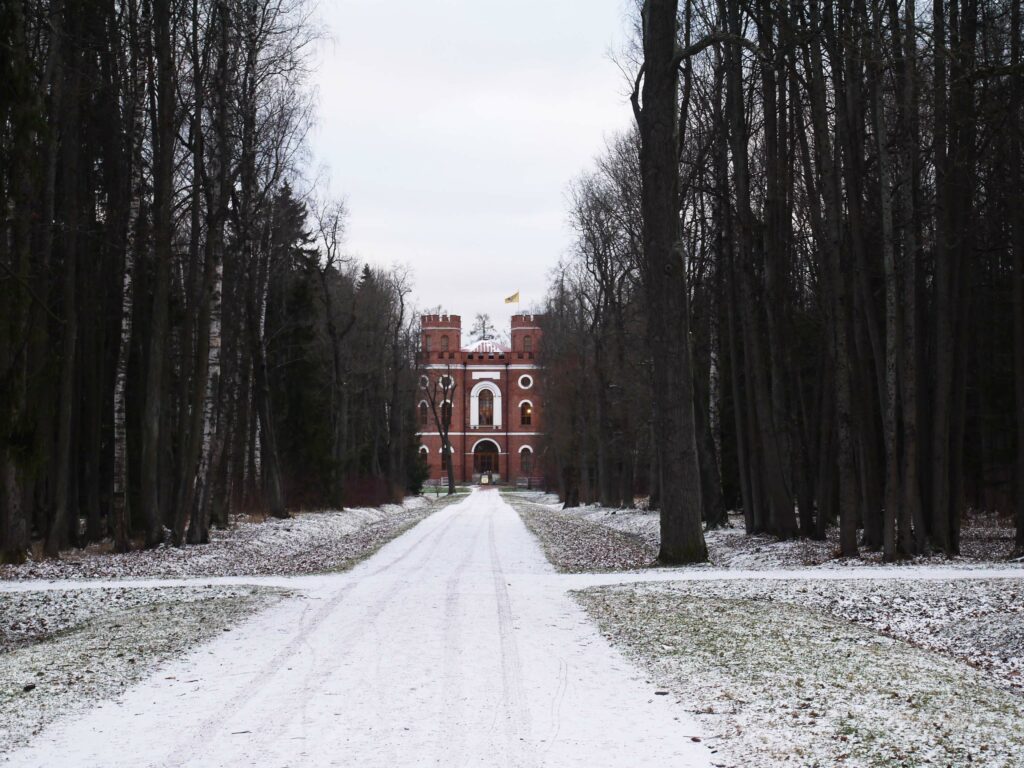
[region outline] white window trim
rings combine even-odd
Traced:
[[[470,425],[474,427],[480,426],[479,419],[479,394],[485,390],[491,392],[494,398],[494,412],[493,424],[488,426],[500,427],[502,424],[502,396],[500,388],[493,381],[482,381],[474,386],[470,395]]]
[[[507,455],[501,451],[501,446],[495,440],[488,438],[481,438],[474,443],[472,447],[468,453],[474,454],[478,446],[482,443],[491,443],[497,450],[500,455]]]
[[[519,452],[520,460],[519,471],[522,472],[522,467],[523,457],[524,453],[528,453],[531,457],[531,466],[529,470],[531,474],[534,470],[532,463],[534,459],[536,454],[532,447],[528,445],[520,446]]]

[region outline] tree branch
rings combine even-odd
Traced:
[[[737,44],[748,49],[761,59],[765,57],[764,51],[755,43],[741,36],[721,31],[713,31],[694,43],[684,48],[678,47],[673,60],[673,65],[678,67],[687,59],[698,54],[708,47],[720,43],[730,43]]]

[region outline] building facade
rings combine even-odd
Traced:
[[[447,478],[447,461],[452,461],[456,482],[478,482],[482,474],[489,473],[491,481],[537,485],[543,475],[539,450],[544,411],[540,373],[536,363],[542,335],[539,315],[521,314],[512,316],[509,348],[489,339],[463,347],[460,316],[442,314],[421,316],[420,376],[417,409],[421,453],[426,454],[431,480]],[[451,457],[444,457],[438,420],[445,420],[450,412]]]

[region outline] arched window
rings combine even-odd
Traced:
[[[523,341],[524,351],[529,352],[533,352],[533,340],[531,335],[525,335]]]
[[[529,401],[523,401],[520,406],[520,421],[522,426],[528,426],[532,424],[532,403]]]
[[[421,427],[425,427],[428,426],[429,420],[429,415],[428,406],[426,402],[421,402],[419,406],[419,419]]]
[[[441,337],[441,350],[447,352],[449,349],[449,337],[445,335]]]
[[[494,421],[494,398],[492,393],[488,390],[484,390],[479,393],[478,399],[479,415],[479,425],[493,425]]]
[[[452,404],[448,401],[442,402],[441,413],[442,424],[447,427],[451,425],[452,413]]]
[[[448,452],[443,449],[443,446],[441,450],[441,470],[448,470],[448,463],[449,457]]]
[[[529,476],[533,470],[533,451],[528,447],[524,447],[520,453],[520,462],[521,474],[524,476]]]

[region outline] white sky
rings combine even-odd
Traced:
[[[331,194],[346,198],[350,214],[347,250],[361,260],[384,266],[399,264],[411,267],[418,307],[442,306],[469,325],[476,312],[488,312],[502,331],[514,306],[504,306],[502,298],[520,289],[524,310],[543,301],[551,271],[572,240],[566,221],[566,187],[573,177],[587,168],[612,134],[628,127],[632,119],[623,78],[608,52],[620,49],[626,31],[625,0],[365,0],[321,0],[319,15],[329,40],[322,46],[315,80],[319,93],[319,124],[311,138],[314,162],[326,166]]]

